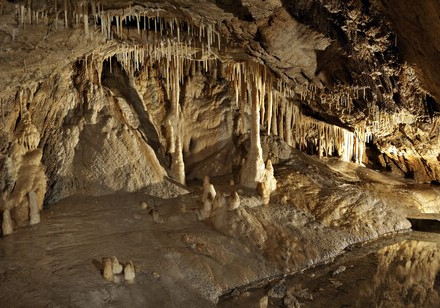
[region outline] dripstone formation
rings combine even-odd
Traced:
[[[36,233],[52,228],[50,209],[60,204],[82,205],[87,209],[120,202],[95,219],[104,228],[138,228],[159,237],[152,247],[173,247],[158,260],[171,260],[178,255],[185,261],[178,265],[188,270],[186,254],[193,254],[200,280],[195,289],[211,304],[229,290],[276,275],[293,272],[333,257],[349,245],[408,228],[407,213],[436,213],[439,196],[434,185],[440,181],[440,130],[439,123],[440,75],[437,51],[440,47],[438,18],[440,7],[435,0],[416,2],[383,0],[216,0],[129,1],[125,0],[0,0],[0,206],[1,236],[10,235],[22,226]],[[136,277],[131,260],[123,267],[115,257],[102,259],[101,275],[109,282],[122,272],[128,282]],[[221,265],[235,274],[208,276]],[[183,271],[174,275],[175,281],[197,280]],[[121,253],[106,248],[90,258]],[[235,272],[231,264],[241,264],[249,258],[249,265]],[[145,242],[127,231],[129,240]],[[103,222],[117,217],[113,226]],[[172,281],[161,272],[162,281]],[[141,282],[147,275],[136,273]],[[137,213],[124,202],[132,202]]]

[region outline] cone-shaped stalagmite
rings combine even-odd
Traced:
[[[106,257],[105,256],[102,260],[103,271],[102,274],[105,280],[112,282],[114,281],[113,270],[112,261],[110,258]]]
[[[231,210],[235,210],[239,208],[240,206],[240,198],[237,192],[234,191],[230,198],[229,209]]]
[[[114,255],[111,259],[112,265],[112,270],[113,274],[121,274],[123,270],[123,268],[119,261],[118,260]]]
[[[215,198],[216,194],[216,192],[214,187],[211,183],[210,185],[210,180],[208,176],[205,176],[203,182],[203,187],[202,202],[205,202],[208,197],[210,196],[212,200]]]
[[[124,279],[127,281],[133,281],[135,277],[135,273],[134,266],[131,260],[125,265],[124,270]]]

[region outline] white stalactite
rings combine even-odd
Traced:
[[[267,134],[270,136],[272,128],[272,122],[273,104],[273,94],[271,90],[270,90],[268,94],[268,99],[267,124]]]

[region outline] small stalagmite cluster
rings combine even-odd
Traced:
[[[128,261],[124,266],[118,261],[117,257],[113,256],[111,258],[107,257],[102,258],[102,272],[103,278],[109,282],[119,282],[117,275],[123,274],[124,280],[130,283],[134,282],[135,276],[135,268],[132,261]]]
[[[215,188],[210,182],[209,176],[205,176],[203,182],[203,190],[201,198],[202,206],[198,213],[198,220],[206,220],[219,215],[220,212],[229,211],[234,211],[240,208],[240,198],[239,194],[235,190],[230,196],[226,196],[221,192],[216,192]]]

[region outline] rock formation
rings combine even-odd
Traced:
[[[335,256],[349,245],[408,228],[407,213],[439,211],[437,186],[440,181],[440,70],[438,65],[440,5],[434,0],[419,1],[361,0],[298,0],[294,1],[222,0],[117,1],[73,0],[0,0],[0,218],[3,236],[18,230],[38,234],[43,240],[86,230],[90,235],[71,238],[73,247],[49,245],[47,254],[78,249],[100,239],[86,222],[94,207],[106,208],[96,218],[96,224],[127,235],[127,241],[150,244],[146,261],[159,267],[172,260],[174,273],[162,276],[161,283],[189,284],[179,306],[192,306],[185,298],[203,298],[194,306],[207,306],[216,302],[220,295],[247,284],[304,269]],[[136,277],[131,260],[123,269],[115,257],[102,259],[103,277],[110,282],[123,271],[126,280],[131,281]],[[64,220],[57,210],[81,216],[78,227]],[[9,273],[0,266],[0,287]],[[132,305],[168,305],[159,301]],[[15,260],[10,249],[3,249],[9,260]],[[402,201],[396,197],[397,191],[409,199]],[[81,306],[90,306],[90,302],[73,302]],[[77,266],[61,264],[62,270]],[[268,305],[267,296],[259,304]],[[74,205],[72,209],[58,205]]]

